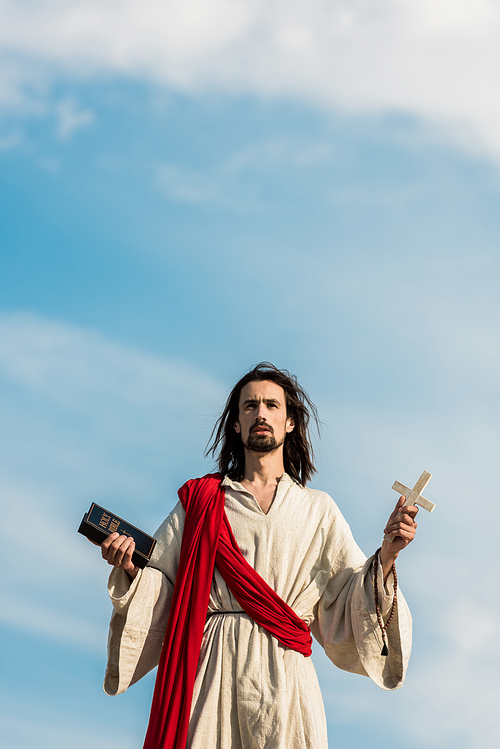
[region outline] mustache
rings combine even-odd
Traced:
[[[260,430],[264,429],[270,433],[270,435],[274,433],[273,429],[269,425],[264,422],[263,422],[256,424],[250,429],[250,433],[252,433],[258,430]]]

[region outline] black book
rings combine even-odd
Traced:
[[[110,534],[115,532],[119,534],[133,537],[135,544],[135,548],[131,561],[138,567],[143,569],[149,561],[154,548],[156,544],[156,540],[139,529],[103,508],[93,503],[88,511],[84,516],[80,525],[78,532],[100,545]]]

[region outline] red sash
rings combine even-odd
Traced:
[[[152,704],[149,724],[143,749],[185,749],[187,737],[192,695],[205,623],[215,563],[226,583],[244,611],[288,648],[294,649],[306,656],[311,655],[312,638],[308,627],[245,560],[236,542],[224,510],[225,495],[220,474],[209,474],[201,478],[188,481],[178,492],[186,513],[179,564],[174,589],[173,598],[159,664]]]

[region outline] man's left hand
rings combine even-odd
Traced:
[[[414,539],[417,527],[415,519],[419,508],[415,505],[404,505],[405,497],[401,496],[397,503],[395,508],[390,516],[387,524],[384,530],[384,534],[389,537],[393,537],[392,543],[384,539],[380,554],[384,577],[386,579],[399,552],[407,546]]]

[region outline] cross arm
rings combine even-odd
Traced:
[[[411,495],[415,492],[399,482],[395,481],[392,487],[397,492],[405,497],[404,505],[418,505],[429,512],[433,511],[436,505],[419,494],[415,498]]]

